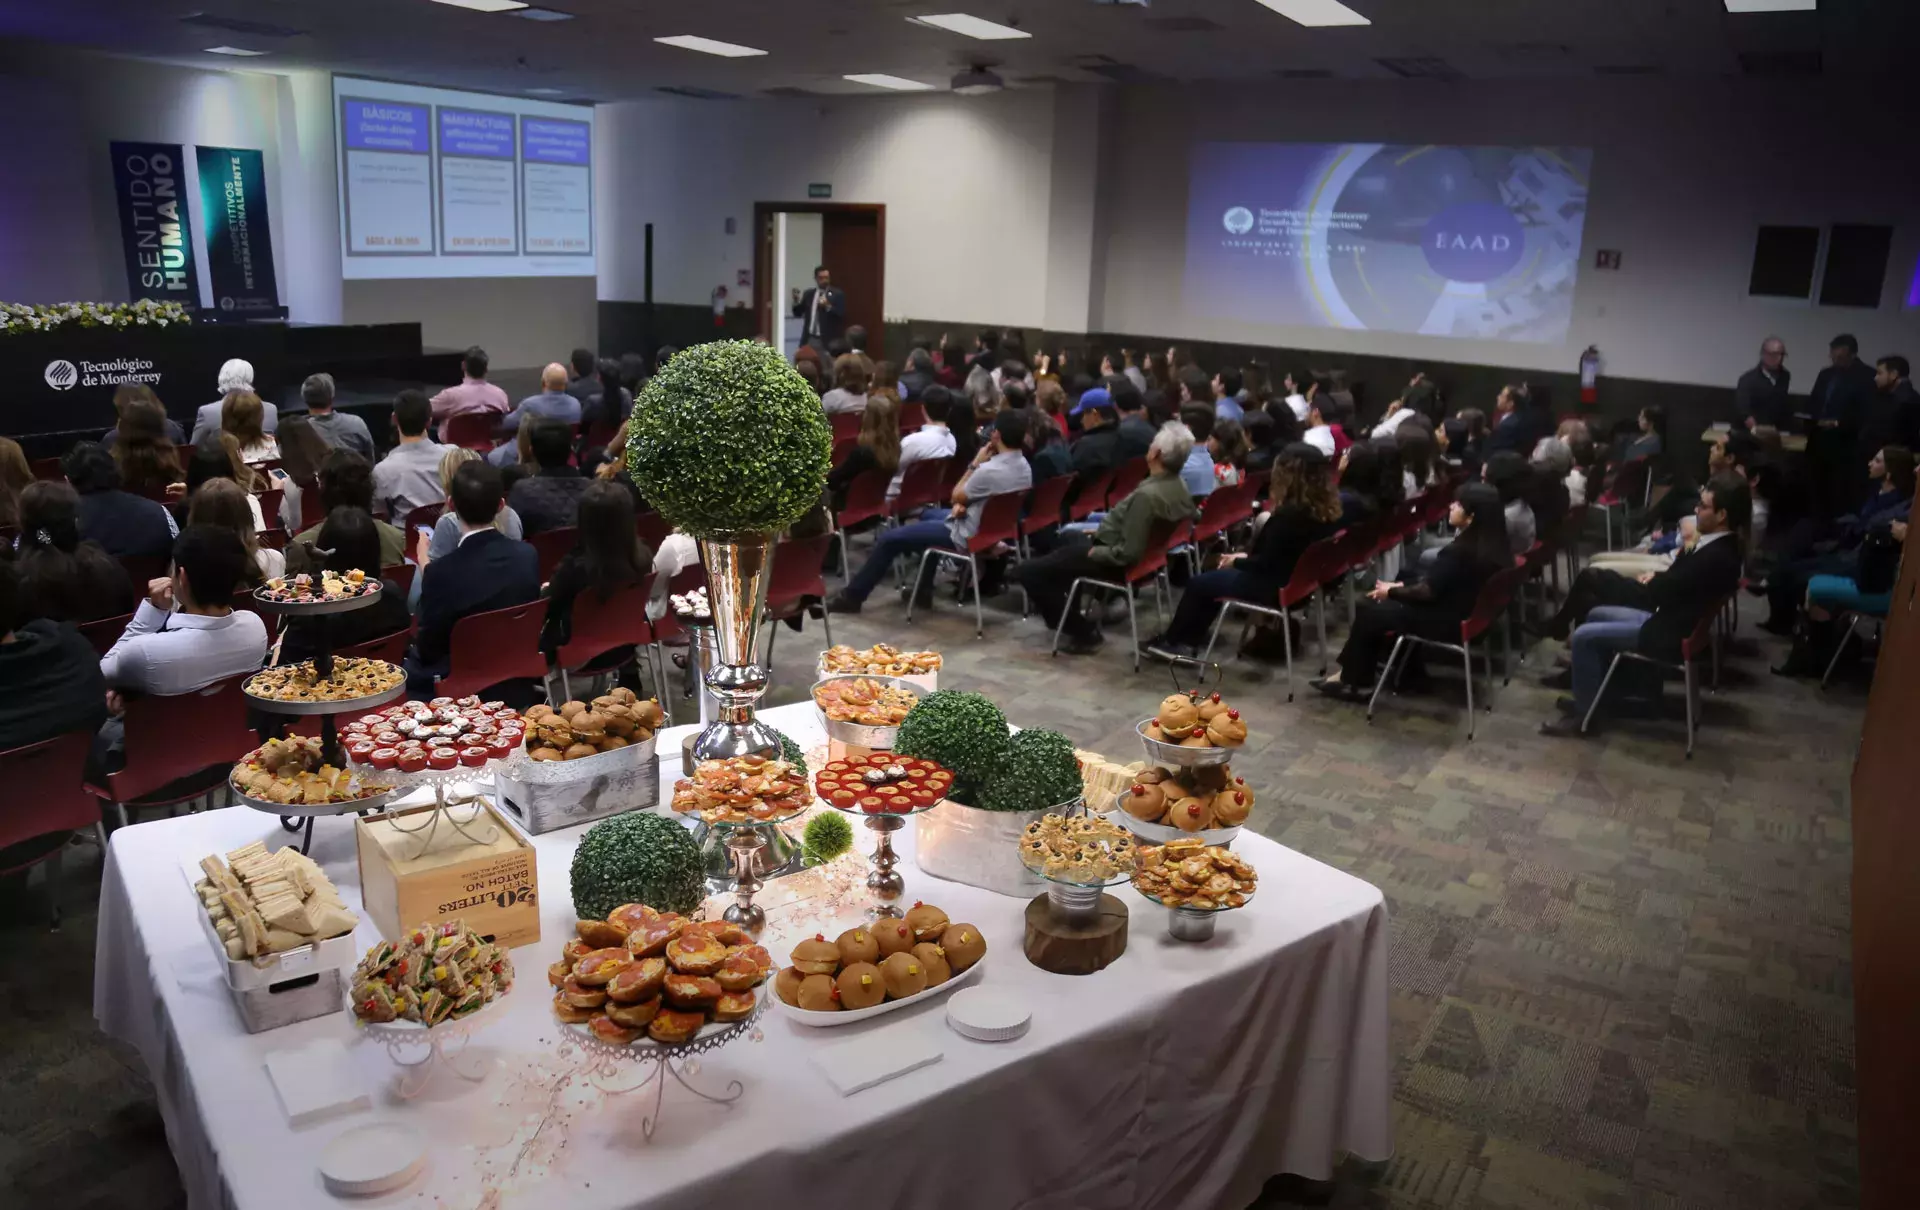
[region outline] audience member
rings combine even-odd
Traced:
[[[882,532],[870,556],[841,592],[826,603],[829,613],[859,613],[865,599],[878,587],[897,557],[916,555],[934,547],[962,550],[978,531],[987,498],[1013,492],[1026,493],[1034,481],[1023,452],[1028,420],[1024,411],[1008,410],[995,417],[991,437],[951,492],[951,508],[929,507],[918,522],[894,527]],[[938,563],[930,560],[915,589],[915,605],[931,606],[932,578]],[[988,568],[982,567],[979,591],[986,596],[990,582]]]
[[[1909,521],[1916,488],[1915,455],[1905,447],[1889,446],[1875,453],[1866,470],[1871,492],[1854,512],[1835,518],[1811,546],[1789,546],[1781,551],[1785,563],[1768,577],[1769,616],[1759,625],[1774,634],[1791,634],[1810,579],[1816,575],[1857,576],[1860,546],[1870,533],[1887,531],[1893,523]]]
[[[583,423],[583,406],[580,400],[566,390],[568,380],[566,367],[558,363],[551,363],[543,368],[541,379],[542,391],[523,400],[503,418],[498,427],[499,433],[509,436],[516,435],[522,423],[542,419],[555,420],[570,427]],[[488,460],[501,464],[490,456]]]
[[[231,480],[248,495],[250,513],[254,517],[257,530],[269,527],[257,496],[252,494],[265,489],[265,478],[249,466],[241,456],[239,442],[233,435],[222,430],[192,449],[186,462],[184,483],[170,487],[168,493],[172,500],[168,507],[177,524],[184,527],[192,495],[205,483],[217,479]]]
[[[1098,624],[1081,611],[1066,617],[1067,598],[1074,581],[1084,575],[1114,581],[1143,557],[1159,526],[1172,526],[1196,513],[1193,497],[1180,474],[1195,446],[1193,434],[1183,425],[1171,422],[1158,432],[1147,454],[1149,476],[1103,517],[1094,534],[1064,534],[1054,549],[1043,556],[1017,564],[1011,573],[1050,627],[1059,628],[1070,644],[1064,649],[1075,655],[1095,651],[1104,640]]]
[[[1784,343],[1778,336],[1768,336],[1761,345],[1758,364],[1741,375],[1736,384],[1735,404],[1737,413],[1749,430],[1761,425],[1784,429],[1791,419],[1794,410],[1789,397],[1790,372],[1784,365],[1787,353]]]
[[[446,388],[432,397],[430,404],[430,418],[440,422],[439,436],[443,442],[447,436],[447,421],[455,415],[474,414],[505,416],[510,410],[510,402],[503,389],[486,380],[489,367],[488,354],[478,346],[468,348],[462,359],[463,379],[460,384]]]
[[[992,372],[983,364],[976,364],[969,372],[964,388],[968,405],[976,422],[983,423],[999,410],[1000,400],[999,389]],[[956,424],[954,428],[957,434],[964,427]]]
[[[229,479],[213,478],[200,485],[188,499],[187,527],[210,526],[229,529],[241,540],[250,560],[240,577],[244,588],[257,588],[267,579],[281,576],[286,568],[282,551],[258,545],[250,496]]]
[[[1216,486],[1213,460],[1208,448],[1214,423],[1214,412],[1208,404],[1182,406],[1179,419],[1191,435],[1194,443],[1179,473],[1191,496],[1198,502],[1211,494]]]
[[[1528,427],[1521,416],[1522,395],[1520,386],[1515,383],[1503,386],[1497,397],[1490,432],[1485,441],[1484,450],[1488,457],[1497,452],[1506,451],[1519,453],[1523,458],[1532,445],[1527,440]]]
[[[1436,430],[1436,440],[1443,456],[1449,465],[1457,467],[1470,478],[1479,478],[1486,447],[1487,430],[1485,414],[1478,409],[1468,408],[1462,410]]]
[[[868,390],[869,398],[883,393],[891,397],[897,404],[900,400],[898,367],[892,361],[881,360],[873,363],[870,373],[870,381]]]
[[[439,466],[445,450],[427,435],[437,406],[416,389],[401,390],[395,402],[393,415],[399,443],[373,468],[374,510],[402,524],[412,510],[440,502]],[[484,357],[480,367],[484,374]]]
[[[509,539],[494,526],[503,500],[500,470],[482,460],[462,463],[454,474],[451,496],[462,534],[454,551],[422,568],[418,628],[408,666],[410,695],[430,698],[434,681],[447,673],[452,627],[463,617],[522,604],[537,599],[540,592],[538,557],[531,545]]]
[[[1076,491],[1124,462],[1116,411],[1110,394],[1105,388],[1095,387],[1083,393],[1072,414],[1079,419],[1080,435],[1071,445],[1071,462],[1078,481]]]
[[[277,434],[281,449],[281,466],[266,473],[271,485],[283,492],[279,518],[268,518],[275,525],[291,533],[299,531],[305,492],[317,490],[319,469],[333,449],[309,416],[291,413]],[[351,444],[343,443],[338,447],[358,454]]]
[[[904,402],[918,398],[927,387],[933,385],[937,377],[932,356],[925,347],[916,347],[909,352],[904,369],[899,377],[898,388],[899,398]]]
[[[890,501],[899,494],[905,473],[912,464],[921,460],[954,457],[958,448],[956,433],[948,421],[950,410],[967,407],[965,402],[946,388],[937,385],[927,389],[922,399],[926,420],[920,429],[902,437],[897,469],[886,494]],[[970,416],[963,413],[963,427],[971,434]]]
[[[320,616],[291,615],[283,618],[276,662],[283,666],[314,657],[323,640],[335,651],[391,636],[411,626],[407,595],[394,581],[382,577],[382,593],[374,604],[345,613]],[[380,576],[382,538],[374,518],[363,508],[342,505],[331,510],[318,529],[316,550],[331,552],[321,557],[321,569],[336,572],[360,571],[371,577]]]
[[[1218,616],[1221,601],[1228,598],[1272,606],[1306,547],[1337,532],[1342,509],[1325,455],[1314,446],[1296,442],[1283,449],[1273,463],[1270,478],[1271,513],[1260,528],[1248,553],[1227,556],[1218,569],[1190,578],[1167,631],[1146,646],[1172,658],[1194,658]]]
[[[459,467],[468,462],[480,460],[479,455],[470,449],[445,446],[439,470],[439,478],[446,505],[429,534],[420,533],[415,536],[416,565],[425,567],[431,560],[444,557],[458,547],[462,531],[459,519],[452,502],[452,484]],[[503,501],[502,505],[494,520],[495,528],[512,541],[524,540],[524,530],[518,514]],[[417,600],[420,577],[415,575],[413,598]]]
[[[328,516],[341,507],[357,508],[372,515],[376,471],[367,460],[349,449],[337,448],[329,453],[319,469],[317,483],[322,515]],[[297,534],[284,551],[289,573],[310,573],[321,569],[324,557],[315,553],[323,522]],[[379,541],[380,567],[398,566],[405,561],[407,536],[400,528],[375,518],[374,526]]]
[[[78,624],[131,613],[138,597],[125,569],[97,542],[80,538],[80,497],[66,482],[35,482],[22,491],[19,503],[20,533],[14,557],[20,578],[19,597],[24,616]]]
[[[154,500],[121,490],[118,470],[111,455],[95,443],[80,442],[61,461],[66,478],[79,495],[79,531],[81,538],[97,543],[115,558],[166,558],[172,550],[178,528],[169,510]]]
[[[1243,464],[1249,477],[1263,477],[1268,475],[1281,450],[1289,443],[1279,440],[1279,429],[1270,413],[1263,406],[1246,410],[1244,426],[1249,447]]]
[[[869,384],[869,374],[866,364],[861,358],[846,353],[833,362],[833,386],[822,397],[822,405],[827,415],[862,412],[866,407]]]
[[[233,437],[238,446],[241,458],[250,465],[279,459],[279,451],[276,439],[266,433],[263,426],[264,406],[259,397],[250,390],[230,392],[223,404],[221,416],[221,430]]]
[[[1072,456],[1066,439],[1052,417],[1037,407],[1027,412],[1026,455],[1035,485],[1049,478],[1073,474]],[[1048,384],[1043,382],[1041,386],[1041,394],[1045,394]]]
[[[1338,497],[1342,506],[1341,522],[1343,526],[1359,525],[1383,516],[1391,506],[1392,501],[1383,482],[1384,473],[1379,447],[1370,441],[1351,445],[1335,464],[1337,468]]]
[[[326,373],[315,373],[302,383],[302,397],[307,407],[307,418],[313,430],[328,446],[349,449],[372,461],[375,453],[374,443],[365,421],[355,414],[335,411],[336,386],[333,377]]]
[[[1232,367],[1222,367],[1210,381],[1209,386],[1212,396],[1216,419],[1238,422],[1242,419],[1244,412],[1241,396],[1243,378],[1239,370]]]
[[[74,732],[96,732],[107,717],[106,690],[96,652],[72,624],[35,611],[23,590],[21,570],[0,559],[0,684],[7,688],[0,696],[0,752],[21,748]],[[12,868],[51,851],[46,844],[65,844],[66,832],[0,849],[0,867]]]
[[[124,383],[116,388],[113,400],[116,418],[123,415],[129,402],[139,400],[152,404],[163,416],[163,426],[166,440],[176,447],[188,444],[186,431],[179,423],[165,416],[164,406],[151,387],[140,383]],[[117,422],[115,427],[107,430],[100,440],[102,447],[112,450],[119,437]]]
[[[952,392],[963,388],[968,368],[967,352],[961,344],[949,336],[943,335],[940,348],[936,373],[937,383]]]
[[[1402,465],[1404,494],[1409,499],[1426,490],[1438,481],[1436,470],[1438,452],[1433,430],[1427,426],[1425,416],[1421,414],[1416,421],[1403,424],[1396,430],[1394,438]]]
[[[1394,636],[1404,634],[1457,643],[1461,624],[1472,612],[1482,588],[1490,577],[1511,565],[1510,546],[1498,492],[1491,485],[1469,483],[1458,489],[1448,520],[1460,535],[1443,547],[1421,581],[1403,584],[1381,578],[1368,593],[1368,601],[1359,606],[1333,675],[1312,682],[1316,690],[1349,702],[1365,700],[1373,689],[1382,657],[1390,652]],[[1408,655],[1406,671],[1419,681],[1417,652]]]
[[[1851,507],[1859,500],[1858,473],[1861,431],[1875,392],[1873,371],[1858,359],[1858,342],[1851,334],[1840,334],[1829,343],[1830,363],[1816,378],[1807,405],[1812,416],[1806,454],[1812,478],[1815,505],[1821,516],[1833,516]]]
[[[1390,402],[1385,416],[1369,432],[1370,437],[1377,439],[1394,436],[1401,425],[1411,418],[1420,414],[1408,401],[1406,394]]]
[[[118,404],[119,420],[112,434],[117,438],[110,448],[124,489],[152,499],[162,498],[170,485],[182,481],[183,471],[177,448],[168,435],[166,419],[158,401],[148,391],[145,396],[135,395]]]
[[[254,367],[243,359],[231,359],[222,364],[216,382],[221,398],[199,407],[188,444],[197,446],[222,429],[222,418],[226,397],[237,391],[253,392],[254,388]],[[275,433],[278,424],[277,408],[274,404],[263,402],[262,428],[264,433]]]
[[[823,386],[819,363],[816,358],[796,355],[794,367],[797,372],[817,396],[822,396]],[[802,346],[801,353],[812,353],[811,346]]]
[[[653,571],[654,553],[637,537],[633,495],[622,486],[608,481],[591,482],[578,501],[576,546],[562,558],[545,590],[550,602],[540,639],[540,648],[552,662],[560,648],[572,639],[572,613],[575,601],[585,592],[603,604],[622,588],[639,584]],[[617,662],[625,663],[629,653],[623,652]]]
[[[1216,487],[1235,486],[1241,482],[1242,466],[1250,446],[1242,426],[1236,419],[1216,418],[1207,441],[1207,451],[1212,462]]]
[[[839,464],[830,470],[826,484],[833,510],[837,512],[845,507],[848,487],[862,475],[874,471],[881,471],[890,476],[900,467],[902,443],[899,427],[899,406],[890,395],[872,397],[862,415],[861,429],[857,442]]]
[[[1118,421],[1118,433],[1120,457],[1122,462],[1145,456],[1156,431],[1148,416],[1143,392],[1124,376],[1108,378],[1103,383],[1113,402]]]
[[[1524,554],[1537,541],[1538,529],[1535,514],[1525,495],[1531,478],[1528,462],[1521,454],[1508,450],[1502,450],[1489,455],[1483,470],[1483,477],[1499,494],[1504,507],[1506,532],[1514,555]]]
[[[1878,361],[1874,380],[1876,392],[1865,408],[1856,447],[1856,461],[1863,464],[1878,450],[1890,445],[1920,451],[1920,395],[1911,383],[1909,362],[1902,356],[1885,356]]]
[[[1302,440],[1320,449],[1324,456],[1332,459],[1342,448],[1329,417],[1323,409],[1332,405],[1324,404],[1316,388],[1307,399],[1307,412],[1304,419],[1305,429],[1302,435]]]
[[[508,503],[519,516],[524,532],[528,537],[545,531],[575,526],[579,499],[591,482],[569,463],[571,455],[571,432],[567,425],[555,419],[538,419],[533,422],[529,443],[536,471],[514,483],[507,496]]]
[[[1307,380],[1305,390],[1300,385],[1303,380],[1290,371],[1282,381],[1285,392],[1284,402],[1296,419],[1304,426],[1308,424],[1310,411],[1311,397],[1315,392],[1318,384]],[[1331,455],[1331,451],[1323,449],[1323,454]]]
[[[1035,411],[1046,419],[1064,439],[1071,431],[1068,418],[1070,406],[1067,391],[1057,379],[1047,379],[1039,383],[1034,396]]]
[[[1556,437],[1544,437],[1537,442],[1530,458],[1533,480],[1527,493],[1528,502],[1534,513],[1537,535],[1543,540],[1550,540],[1558,531],[1572,503],[1572,491],[1567,480],[1575,473],[1572,452],[1565,442]]]
[[[576,347],[569,355],[569,373],[565,391],[576,399],[583,410],[593,395],[601,393],[604,389],[599,376],[599,361],[594,351],[583,347]]]
[[[605,445],[606,438],[600,434],[610,434],[629,419],[633,404],[633,394],[623,386],[620,363],[611,359],[599,362],[598,388],[582,406],[579,420],[583,441],[598,445]]]
[[[31,466],[18,442],[10,438],[0,437],[0,528],[17,529],[19,524],[19,512],[20,494],[36,480]],[[4,553],[5,536],[0,536],[0,553]]]
[[[110,689],[165,696],[189,693],[260,668],[267,651],[268,636],[259,614],[230,607],[251,562],[241,540],[230,528],[216,526],[188,526],[175,543],[171,576],[153,580],[125,632],[100,661],[100,669]],[[117,716],[122,712],[114,694],[109,693],[109,710]]]
[[[1666,426],[1664,409],[1657,405],[1648,405],[1640,410],[1637,417],[1637,423],[1640,435],[1627,445],[1622,456],[1627,459],[1657,457],[1663,452]]]

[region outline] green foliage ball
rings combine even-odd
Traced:
[[[587,831],[574,855],[570,871],[571,892],[576,913],[581,919],[601,919],[622,904],[642,903],[664,912],[692,913],[707,895],[700,849],[688,831],[672,818],[648,812],[631,812],[600,821]]]
[[[836,859],[850,850],[853,846],[854,836],[852,824],[845,816],[831,811],[821,811],[810,820],[803,833],[803,854],[807,865],[817,865]]]
[[[1006,746],[1008,734],[1005,716],[991,700],[977,693],[940,690],[923,697],[901,723],[893,749],[903,755],[932,760],[955,774],[954,788],[949,797],[968,804],[974,801],[979,789],[993,773]]]
[[[772,728],[779,737],[782,759],[792,764],[804,775],[807,769],[805,754],[797,742],[784,732],[776,728]]]
[[[1030,811],[1060,806],[1082,796],[1083,782],[1072,742],[1059,732],[1042,729],[1027,729],[1014,734],[1007,742],[997,767],[981,788],[976,806],[989,811]]]
[[[777,532],[800,519],[820,500],[830,463],[831,431],[817,395],[774,348],[750,341],[721,341],[682,349],[647,385],[632,409],[626,465],[642,495],[669,521],[695,538],[718,538],[728,534]]]

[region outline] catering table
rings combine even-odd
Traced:
[[[409,1188],[368,1202],[457,1208],[762,1206],[963,1208],[1018,1207],[1238,1210],[1277,1172],[1326,1179],[1343,1152],[1378,1161],[1390,1157],[1386,912],[1377,888],[1247,831],[1234,846],[1260,873],[1258,893],[1204,944],[1171,941],[1163,909],[1120,887],[1132,917],[1127,953],[1105,971],[1079,978],[1043,973],[1021,954],[1025,901],[931,878],[911,863],[913,827],[896,836],[909,893],[980,927],[990,944],[979,983],[1023,996],[1032,1011],[1032,1030],[1012,1043],[972,1042],[947,1028],[941,1000],[848,1027],[823,1031],[795,1025],[776,1001],[762,1019],[764,1040],[740,1039],[699,1059],[699,1085],[745,1084],[733,1105],[706,1104],[669,1082],[661,1123],[648,1143],[639,1125],[653,1092],[615,1096],[596,1087],[552,1016],[545,970],[573,925],[567,869],[583,828],[536,836],[543,939],[513,952],[518,977],[512,992],[471,1019],[475,1041],[502,1061],[482,1084],[444,1079],[411,1101],[393,1093],[393,1063],[343,1012],[253,1036],[245,1033],[202,929],[181,862],[262,839],[272,848],[286,841],[272,817],[239,807],[125,827],[113,834],[102,883],[94,1011],[104,1031],[135,1046],[146,1061],[191,1206],[277,1209],[342,1204],[321,1183],[315,1160],[324,1143],[354,1124],[406,1121],[430,1140],[430,1166]],[[262,1064],[268,1054],[328,1039],[344,1041],[373,1108],[292,1128]],[[936,1040],[942,1061],[844,1098],[810,1061],[823,1047],[896,1029]],[[351,820],[320,819],[312,851],[352,907],[360,901]],[[762,712],[808,749],[825,741],[810,704]],[[829,937],[854,922],[841,909],[816,921]],[[686,727],[663,734],[658,750],[677,756]],[[356,944],[374,944],[378,932],[363,918]],[[677,759],[662,759],[664,781],[678,775]]]

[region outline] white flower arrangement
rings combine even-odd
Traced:
[[[122,328],[141,326],[164,328],[192,323],[192,315],[180,303],[141,300],[131,303],[68,302],[53,304],[35,304],[0,303],[0,334],[8,335],[25,332],[48,332],[71,326],[83,328]]]

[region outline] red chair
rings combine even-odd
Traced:
[[[950,500],[952,492],[966,474],[969,467],[956,459],[948,458],[942,475],[939,495],[935,503],[944,503]]]
[[[1645,655],[1634,649],[1625,649],[1615,653],[1587,711],[1582,717],[1580,732],[1585,735],[1622,659],[1646,664],[1665,670],[1679,670],[1683,675],[1685,698],[1686,737],[1685,757],[1689,760],[1693,754],[1697,724],[1699,686],[1694,670],[1695,659],[1703,652],[1711,653],[1713,682],[1717,685],[1719,677],[1719,633],[1716,623],[1731,601],[1732,594],[1712,608],[1704,611],[1694,629],[1681,643],[1681,659],[1677,664]]]
[[[805,598],[812,597],[823,601],[828,594],[822,569],[825,553],[834,536],[831,532],[807,539],[781,541],[775,547],[769,572],[766,614],[770,624],[765,666],[771,679],[774,642],[781,620],[803,614]],[[832,646],[830,614],[822,609],[823,628],[827,646]]]
[[[563,700],[571,700],[570,672],[580,670],[613,652],[627,649],[628,655],[620,661],[620,667],[630,660],[637,662],[643,649],[651,652],[654,640],[653,628],[647,621],[646,611],[655,576],[649,571],[640,583],[618,590],[603,601],[590,589],[576,595],[571,610],[570,638],[556,653],[555,670],[559,673]],[[663,677],[655,677],[656,688],[664,694]]]
[[[60,457],[31,459],[30,467],[34,478],[39,481],[61,482],[66,481]]]
[[[1151,581],[1156,585],[1155,606],[1157,618],[1163,623],[1171,609],[1171,588],[1166,575],[1167,556],[1171,548],[1189,539],[1193,523],[1188,517],[1172,523],[1161,522],[1155,526],[1143,556],[1117,580],[1104,580],[1093,577],[1078,577],[1073,581],[1054,634],[1050,655],[1057,656],[1060,638],[1066,618],[1071,615],[1075,597],[1082,585],[1121,593],[1126,601],[1133,646],[1134,671],[1138,673],[1141,662],[1134,589],[1140,583]],[[1161,592],[1166,593],[1167,603],[1164,611],[1161,602]]]
[[[638,536],[647,546],[649,550],[657,553],[666,539],[672,533],[672,526],[666,519],[656,512],[646,511],[636,515],[636,531]]]
[[[1067,518],[1069,522],[1085,521],[1092,513],[1103,508],[1117,471],[1110,468],[1086,480],[1067,506]]]
[[[839,467],[858,445],[858,437],[836,437],[833,441],[830,457],[830,466]]]
[[[336,657],[348,657],[381,660],[398,666],[403,662],[414,634],[414,627],[410,625],[388,635],[361,643],[340,648],[334,653]]]
[[[538,645],[548,606],[544,599],[468,616],[455,621],[449,640],[449,672],[436,681],[435,696],[457,697],[474,695],[506,681],[526,678],[544,683],[548,668]]]
[[[127,808],[168,807],[203,797],[223,786],[233,763],[258,745],[241,687],[245,677],[236,677],[184,695],[126,696],[124,720],[124,766],[104,777],[104,785],[89,781],[85,788],[95,797],[113,806],[121,826],[127,823]]]
[[[130,614],[101,619],[79,624],[77,628],[99,654],[103,656],[112,648],[131,621],[134,615]],[[144,584],[139,587],[144,591]]]
[[[1115,469],[1104,496],[1105,507],[1110,508],[1115,506],[1148,477],[1149,469],[1145,456],[1136,456]]]
[[[501,416],[490,412],[457,414],[444,423],[444,443],[486,453],[495,447],[494,434]]]
[[[926,412],[923,404],[917,401],[908,401],[901,404],[898,419],[898,428],[901,436],[916,431],[926,424]]]
[[[272,488],[256,493],[262,517],[266,522],[268,527],[279,527],[282,523],[280,515],[285,492],[283,488]]]
[[[619,423],[597,420],[593,427],[587,430],[580,444],[581,451],[608,447],[618,433]]]
[[[1234,526],[1247,521],[1252,515],[1252,502],[1260,487],[1257,481],[1247,480],[1233,486],[1219,488],[1203,500],[1188,552],[1192,570],[1198,572],[1200,555],[1207,543],[1219,538]]]
[[[922,509],[942,502],[941,484],[949,464],[955,460],[951,456],[935,459],[925,459],[912,463],[903,474],[901,486],[889,509],[890,516],[904,523],[915,520]]]
[[[381,578],[391,582],[400,592],[403,598],[410,595],[412,585],[417,569],[415,565],[410,563],[382,567],[380,571]]]
[[[1325,669],[1327,650],[1324,589],[1351,568],[1347,530],[1312,543],[1301,553],[1286,584],[1281,587],[1273,604],[1232,597],[1223,598],[1200,662],[1203,670],[1212,664],[1211,656],[1228,613],[1235,610],[1279,620],[1286,663],[1287,701],[1294,701],[1291,629],[1287,615],[1292,608],[1310,599],[1314,602],[1318,631],[1322,673]],[[1242,642],[1247,628],[1243,625]]]
[[[1460,625],[1460,642],[1451,643],[1402,632],[1397,636],[1385,666],[1378,676],[1368,703],[1367,718],[1371,722],[1380,693],[1391,681],[1397,684],[1399,669],[1404,670],[1403,653],[1410,653],[1414,646],[1426,646],[1458,654],[1463,659],[1469,724],[1468,741],[1473,738],[1476,721],[1473,699],[1472,643],[1483,636],[1506,612],[1513,594],[1523,581],[1526,571],[1522,564],[1494,573],[1483,585],[1472,614]],[[1490,638],[1482,643],[1490,699],[1492,688],[1492,656]],[[1491,713],[1491,700],[1485,707]]]
[[[1644,513],[1651,505],[1652,467],[1648,459],[1643,456],[1625,460],[1613,470],[1607,489],[1591,502],[1591,508],[1600,512],[1603,518],[1604,540],[1609,551],[1613,550],[1613,515],[1617,510],[1621,515],[1622,546],[1631,545],[1631,527],[1634,519],[1637,499],[1639,512]]]
[[[316,483],[302,486],[299,496],[300,513],[297,532],[304,532],[323,523],[325,519],[325,512],[319,489]]]
[[[950,559],[967,564],[972,579],[977,639],[984,636],[984,627],[977,557],[1002,542],[1015,543],[1019,542],[1019,526],[1024,493],[1016,491],[990,496],[983,502],[978,531],[967,543],[964,552],[931,547],[923,552],[915,579],[916,591],[909,594],[906,621],[910,624],[913,618],[913,600],[918,594],[917,587],[925,577],[928,559]]]
[[[839,545],[843,579],[851,579],[851,568],[846,531],[851,527],[887,516],[890,510],[885,495],[892,476],[888,471],[873,469],[859,475],[848,485],[844,505],[833,518],[835,535]]]
[[[1028,500],[1026,514],[1020,521],[1018,530],[1019,546],[1022,558],[1031,558],[1030,538],[1035,534],[1061,524],[1067,494],[1076,480],[1073,474],[1064,474],[1048,478],[1035,485]]]
[[[137,556],[123,556],[118,559],[134,587],[137,596],[144,598],[147,594],[147,587],[151,580],[169,577],[171,573],[171,557],[161,556],[141,555]]]
[[[843,412],[834,414],[828,417],[832,434],[836,442],[842,439],[851,437],[857,440],[863,421],[863,412]]]
[[[90,731],[78,731],[0,753],[0,784],[7,785],[11,807],[0,814],[0,849],[42,836],[58,835],[48,851],[0,870],[0,874],[9,874],[50,859],[47,883],[53,929],[59,929],[62,862],[68,833],[92,827],[96,832],[104,856],[107,844],[98,802],[85,789],[86,764],[94,734]]]
[[[443,502],[416,507],[408,512],[403,527],[407,542],[412,543],[419,528],[433,529],[447,506]]]
[[[287,531],[283,528],[276,527],[260,531],[256,535],[256,542],[262,548],[278,550],[284,550],[289,537]]]
[[[532,544],[537,554],[539,565],[539,577],[543,584],[551,579],[560,562],[577,545],[578,529],[570,526],[531,534],[527,540]]]

